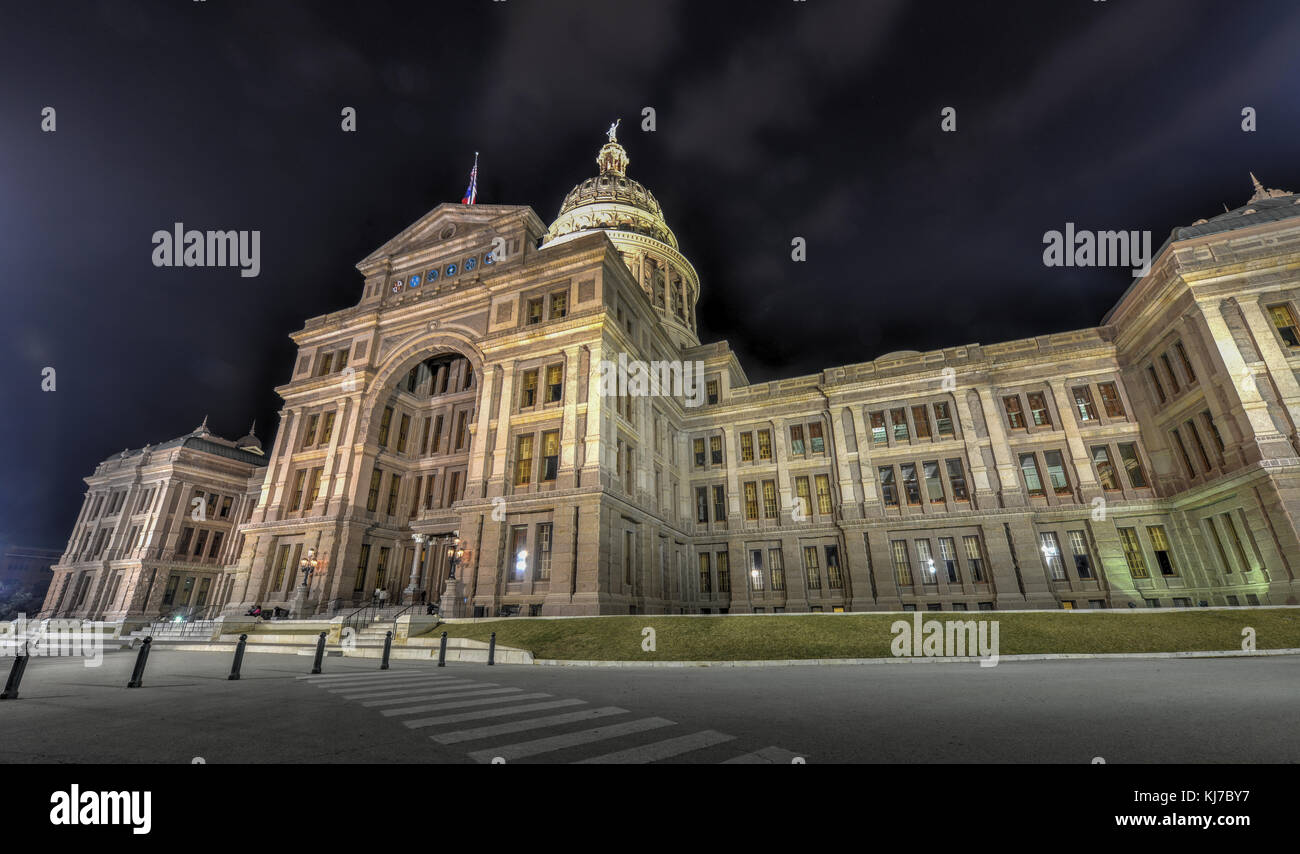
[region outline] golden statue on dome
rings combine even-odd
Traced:
[[[616,143],[617,141],[616,135],[618,127],[621,121],[621,118],[615,120],[615,122],[611,124],[607,132],[608,141],[611,143]]]

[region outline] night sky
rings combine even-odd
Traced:
[[[267,446],[294,354],[288,335],[310,317],[355,305],[362,287],[355,263],[437,204],[460,200],[475,151],[481,151],[479,202],[530,205],[549,223],[572,185],[596,173],[594,158],[614,117],[631,160],[629,175],[651,188],[701,279],[700,340],[728,339],[753,381],[803,374],[900,350],[987,343],[1095,325],[1130,282],[1123,269],[1044,268],[1042,235],[1051,228],[1150,229],[1157,248],[1173,228],[1247,202],[1250,169],[1269,187],[1300,188],[1296,159],[1300,10],[1294,2],[941,2],[505,0],[337,3],[108,0],[11,4],[0,15],[0,285],[1,289],[0,538],[31,546],[63,547],[80,507],[83,479],[104,456],[187,433],[207,415],[213,432],[235,439],[255,420]],[[154,268],[151,235],[179,220],[188,228],[261,230],[261,276],[242,279],[236,269]],[[957,108],[957,133],[940,132],[942,107]],[[342,107],[357,108],[358,132],[340,131]],[[808,262],[790,261],[793,236],[807,238]],[[657,109],[657,132],[640,131],[642,107]],[[41,109],[57,109],[57,131],[41,132]],[[1241,131],[1244,106],[1257,110],[1258,131]],[[57,369],[57,391],[41,391],[43,367]]]

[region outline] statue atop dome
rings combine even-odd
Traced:
[[[616,137],[618,126],[621,122],[621,118],[615,120],[615,122],[611,124],[607,132],[608,141],[611,143],[617,143],[617,139]]]

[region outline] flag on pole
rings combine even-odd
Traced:
[[[477,165],[478,153],[476,151],[474,165],[471,172],[469,184],[464,196],[461,201],[462,204],[471,205],[476,204],[477,188]]]

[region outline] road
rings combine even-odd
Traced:
[[[32,658],[18,700],[0,702],[0,762],[187,763],[278,762],[369,763],[577,762],[1040,763],[1137,763],[1300,762],[1300,729],[1295,726],[1300,690],[1300,656],[1208,659],[1004,662],[990,669],[975,664],[918,662],[816,667],[636,669],[516,666],[398,662],[382,673],[374,660],[328,658],[321,677],[309,677],[310,657],[250,653],[239,681],[228,681],[230,654],[159,650],[152,653],[142,689],[126,689],[135,653],[107,652],[100,667],[86,669],[78,659]],[[11,659],[0,659],[5,675]]]

